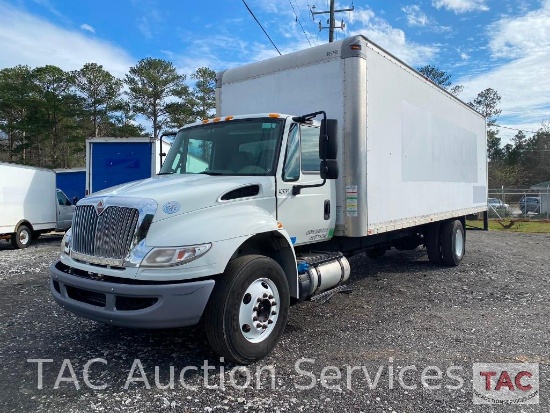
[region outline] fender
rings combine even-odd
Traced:
[[[209,208],[188,213],[176,220],[166,219],[152,224],[146,239],[147,247],[168,247],[212,243],[212,249],[203,256],[185,265],[161,269],[139,268],[137,278],[165,280],[176,279],[189,279],[208,276],[223,273],[229,261],[246,241],[259,234],[276,233],[285,239],[293,259],[289,255],[286,260],[291,262],[281,263],[291,280],[296,278],[295,257],[291,240],[286,230],[279,228],[276,220],[267,210],[254,205],[236,204]],[[291,267],[295,271],[288,271]]]
[[[264,208],[257,205],[259,200],[254,200],[254,204],[250,203],[246,204],[242,202],[231,204],[225,204],[194,211],[183,215],[179,215],[178,219],[166,219],[152,223],[146,238],[146,245],[153,247],[162,247],[192,245],[206,243],[214,243],[236,238],[248,238],[255,234],[279,230],[275,217]],[[266,199],[261,201],[268,202],[275,208],[274,200]]]

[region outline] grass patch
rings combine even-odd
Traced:
[[[535,221],[516,219],[504,219],[502,220],[489,220],[489,230],[514,232],[527,233],[550,233],[550,221]],[[467,227],[483,228],[483,220],[467,220],[466,223]]]

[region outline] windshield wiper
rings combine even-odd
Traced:
[[[203,172],[199,172],[199,174],[205,174],[213,176],[216,175],[216,176],[219,175],[223,175],[223,173],[222,172],[206,171],[201,171]]]
[[[163,175],[174,174],[174,172],[160,172],[156,175]]]

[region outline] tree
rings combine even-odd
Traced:
[[[520,130],[514,137],[513,139],[514,145],[515,148],[519,148],[523,147],[526,137],[523,131]]]
[[[526,140],[523,146],[522,154],[519,163],[524,171],[525,173],[525,183],[531,185],[542,182],[550,181],[550,131],[545,130],[543,127],[531,137]]]
[[[493,162],[498,160],[502,160],[504,155],[503,149],[500,147],[501,143],[501,138],[497,136],[497,131],[491,130],[487,130],[487,155],[489,160]]]
[[[487,126],[490,127],[495,125],[497,119],[502,110],[497,107],[501,99],[501,98],[497,91],[491,88],[488,88],[477,94],[477,96],[469,105],[482,114],[487,120]]]
[[[84,99],[84,106],[90,117],[93,127],[90,136],[102,136],[100,125],[109,123],[109,118],[120,95],[123,83],[103,68],[103,66],[95,63],[87,63],[79,70],[72,73],[74,77],[76,89],[81,93]]]
[[[487,146],[489,160],[494,161],[502,159],[504,155],[503,151],[500,147],[501,139],[497,136],[499,131],[492,128],[496,123],[496,120],[502,111],[497,107],[501,99],[500,95],[493,89],[487,88],[478,94],[477,96],[469,105],[480,113],[486,118],[488,130],[487,133]]]
[[[193,96],[197,104],[195,111],[198,118],[201,119],[208,118],[211,113],[212,109],[215,109],[215,104],[216,72],[206,67],[201,67],[194,72],[191,76],[192,79],[196,80],[195,87],[194,86]]]
[[[128,94],[131,107],[133,111],[144,116],[152,122],[153,132],[153,137],[158,138],[160,132],[167,122],[167,107],[171,99],[176,102],[176,99],[186,95],[187,87],[184,83],[185,79],[185,75],[179,75],[172,63],[161,59],[150,58],[146,58],[139,61],[137,65],[130,68],[129,73],[126,75],[125,82],[128,86]]]
[[[0,130],[5,136],[5,144],[3,147],[7,153],[6,160],[11,162],[16,160],[25,163],[27,162],[26,155],[28,122],[27,122],[29,102],[33,92],[33,88],[31,70],[28,66],[17,66],[13,68],[8,68],[0,70]]]
[[[180,91],[183,92],[178,96],[181,100],[167,104],[167,110],[169,117],[168,126],[175,129],[192,122],[210,117],[215,106],[215,91],[216,73],[212,70],[206,67],[201,67],[194,72],[190,77],[196,81],[192,91],[188,89]]]
[[[80,141],[71,139],[79,128],[83,113],[83,100],[73,92],[74,80],[72,74],[65,72],[57,66],[49,65],[42,67],[38,67],[31,72],[35,89],[35,95],[30,108],[29,121],[33,122],[29,131],[34,139],[33,144],[38,152],[38,166],[69,167],[72,146]],[[41,149],[47,149],[46,153]]]
[[[503,149],[503,156],[505,160],[507,165],[519,165],[523,153],[526,137],[523,131],[519,131],[512,140],[513,144],[507,144]]]
[[[422,74],[425,78],[429,79],[437,85],[448,91],[452,94],[456,96],[463,91],[463,85],[452,85],[451,79],[452,75],[434,66],[427,65],[417,69],[418,72]]]
[[[196,102],[187,85],[178,92],[176,97],[180,99],[171,102],[166,105],[167,120],[166,124],[168,128],[174,129],[178,129],[189,123],[195,122],[197,118],[195,110]]]
[[[104,127],[106,136],[123,137],[127,137],[144,136],[145,131],[144,127],[135,121],[135,115],[131,110],[130,104],[124,100],[119,100],[113,105],[114,115],[110,116],[108,123]]]

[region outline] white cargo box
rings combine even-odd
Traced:
[[[0,234],[14,233],[21,222],[29,222],[35,231],[56,229],[57,221],[56,176],[53,170],[44,169],[14,164],[0,163]]]

